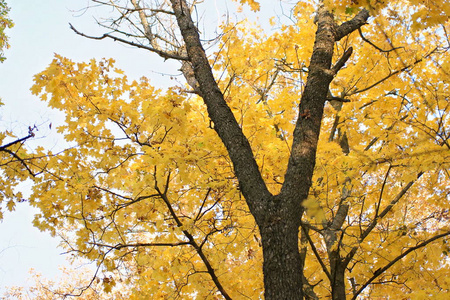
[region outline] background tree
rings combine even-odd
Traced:
[[[19,138],[10,131],[4,131],[0,132],[0,214],[0,220],[3,220],[3,210],[13,211],[16,203],[23,201],[22,193],[16,189],[18,184],[31,176],[36,176],[30,165],[31,158],[26,153],[24,146],[25,141],[35,136],[36,126],[29,126],[27,135]],[[5,61],[3,50],[9,48],[8,37],[5,32],[5,29],[12,28],[14,24],[8,16],[9,8],[4,0],[0,0],[0,62]],[[4,105],[0,98],[0,106]]]
[[[37,179],[31,202],[42,210],[34,222],[40,228],[62,236],[70,252],[92,260],[106,272],[116,272],[107,285],[111,286],[118,277],[134,288],[130,297],[177,298],[260,298],[264,293],[265,299],[372,298],[379,296],[444,299],[448,297],[449,173],[449,69],[448,8],[444,2],[398,1],[363,5],[357,1],[329,1],[316,6],[311,2],[299,1],[292,7],[290,21],[269,35],[249,21],[223,24],[218,44],[206,53],[193,18],[201,5],[195,1],[121,1],[107,2],[92,0],[96,4],[111,6],[117,14],[102,25],[113,31],[96,38],[71,28],[78,34],[95,39],[110,39],[158,53],[164,59],[177,59],[189,86],[157,91],[145,78],[132,82],[108,60],[78,64],[58,55],[48,68],[36,76],[32,91],[53,107],[66,112],[66,123],[57,129],[75,146],[56,156],[49,153],[42,162],[49,170]],[[241,0],[257,12],[260,3]]]
[[[9,8],[4,0],[0,0],[0,62],[3,62],[5,59],[3,52],[3,50],[9,48],[8,39],[8,37],[5,32],[5,29],[10,28],[12,28],[14,24],[8,16]]]
[[[40,274],[33,270],[30,272],[35,283],[29,287],[9,287],[2,297],[1,300],[23,300],[40,299],[53,300],[65,298],[69,294],[70,294],[79,287],[89,285],[89,287],[76,299],[87,300],[116,299],[128,299],[128,294],[129,290],[122,287],[117,287],[114,289],[108,289],[109,277],[98,277],[92,280],[93,273],[91,269],[85,267],[83,268],[62,268],[62,278],[57,282],[46,279]]]

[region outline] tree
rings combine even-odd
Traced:
[[[32,171],[32,167],[30,164],[31,156],[28,155],[23,146],[27,140],[35,136],[36,126],[29,126],[27,135],[19,138],[10,131],[6,131],[0,132],[0,217],[1,221],[3,218],[3,212],[5,208],[9,211],[13,211],[16,203],[23,201],[22,193],[16,190],[17,185],[31,176],[35,176],[36,171]],[[0,62],[5,61],[3,50],[9,48],[8,37],[5,32],[5,29],[12,28],[14,24],[8,16],[9,8],[4,0],[0,0]],[[4,105],[0,98],[0,106]]]
[[[9,48],[8,37],[5,33],[5,29],[13,27],[14,23],[10,20],[8,16],[9,8],[4,0],[0,0],[0,62],[2,62],[6,59],[3,55],[3,49],[8,48]]]
[[[223,24],[217,46],[207,55],[192,16],[201,4],[184,0],[92,2],[112,7],[117,13],[106,25],[111,32],[95,38],[72,28],[78,34],[93,39],[111,39],[156,53],[163,58],[179,60],[188,86],[157,91],[146,78],[130,82],[111,60],[77,63],[58,55],[48,68],[36,76],[32,92],[66,114],[66,122],[57,129],[75,146],[58,155],[42,152],[46,172],[37,178],[31,203],[42,210],[35,220],[35,226],[63,237],[68,251],[96,262],[99,269],[118,273],[132,288],[132,297],[173,298],[238,298],[265,299],[374,298],[387,295],[391,298],[448,298],[449,206],[449,71],[448,6],[444,2],[402,1],[379,2],[325,1],[316,7],[312,2],[298,1],[292,8],[290,22],[269,35],[247,21]],[[260,3],[241,0],[257,12]]]

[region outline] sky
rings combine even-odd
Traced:
[[[63,123],[63,115],[50,109],[29,91],[33,83],[33,76],[46,68],[56,53],[76,61],[88,61],[93,58],[97,59],[114,57],[117,67],[124,70],[130,79],[137,79],[142,76],[150,78],[153,84],[163,88],[176,84],[170,77],[180,74],[178,64],[174,62],[165,62],[154,54],[109,40],[98,41],[84,38],[75,34],[69,27],[69,21],[80,31],[93,36],[100,36],[105,31],[97,25],[93,16],[105,16],[110,12],[97,8],[85,9],[89,4],[89,0],[6,0],[11,9],[10,17],[16,25],[6,33],[10,38],[11,48],[5,51],[6,61],[0,65],[0,97],[5,105],[0,108],[0,131],[9,130],[19,137],[27,135],[29,126],[38,126],[36,137],[26,145],[31,149],[39,145],[53,149],[63,149],[66,145],[55,132],[55,128]],[[33,269],[42,274],[45,278],[56,279],[60,273],[58,266],[68,264],[63,255],[57,238],[53,238],[47,233],[43,233],[32,226],[33,215],[38,211],[21,202],[16,208],[15,212],[5,214],[4,220],[0,224],[0,296],[4,292],[6,286],[29,286],[32,282],[29,270]],[[223,0],[210,0],[207,5],[211,5],[208,14],[217,27],[217,20],[226,18]],[[31,185],[26,183],[19,188],[26,195]],[[276,6],[276,1],[268,0],[271,4]],[[270,8],[268,14],[272,14],[274,8]],[[48,128],[51,122],[53,129]]]

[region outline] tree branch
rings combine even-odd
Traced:
[[[5,145],[0,146],[0,152],[5,152],[9,154],[22,164],[23,166],[32,177],[33,177],[37,176],[31,170],[23,158],[21,158],[14,152],[9,149],[8,148],[14,145],[24,142],[28,139],[35,136],[34,132],[32,131],[37,127],[29,127],[29,133],[28,135],[24,137],[11,142]]]
[[[314,243],[304,227],[304,226],[303,222],[301,225],[302,231],[307,239],[315,256],[322,268],[327,277],[330,281],[331,283],[331,275],[324,263],[317,250]]]
[[[423,172],[421,172],[417,175],[417,179],[409,182],[399,193],[389,204],[379,215],[375,217],[371,224],[368,227],[361,236],[360,239],[361,243],[364,240],[377,224],[379,220],[383,218],[384,216],[388,214],[393,207],[406,193],[414,183],[414,182],[422,176]]]
[[[155,53],[165,59],[172,59],[184,61],[188,60],[188,58],[184,56],[178,55],[177,53],[173,52],[169,52],[157,49],[156,48],[147,46],[130,41],[108,34],[104,34],[100,37],[90,36],[78,31],[71,23],[69,23],[70,27],[75,33],[79,35],[90,39],[101,40],[107,38],[109,38],[115,41],[118,41],[122,43],[130,45],[135,47],[144,49]]]
[[[344,98],[340,97],[332,96],[331,97],[327,97],[326,100],[329,101],[334,101],[346,103],[347,103],[352,101],[349,99]]]
[[[358,28],[359,36],[360,34],[361,39],[369,44],[381,52],[387,52],[394,51],[398,49],[405,48],[403,47],[395,47],[391,49],[387,50],[384,50],[380,48],[374,44],[363,35],[361,28]]]
[[[101,244],[93,242],[94,243],[88,243],[93,245],[94,246],[106,248],[110,249],[119,250],[124,248],[128,248],[149,247],[156,247],[160,246],[165,247],[173,247],[178,246],[189,245],[192,243],[188,242],[168,243],[145,243],[125,244],[109,245],[105,244]]]
[[[389,204],[379,215],[375,216],[375,217],[366,229],[361,235],[359,239],[359,243],[362,243],[365,239],[375,227],[378,223],[378,221],[382,219],[393,207],[406,193],[410,188],[416,181],[418,179],[422,176],[423,172],[421,172],[417,175],[417,179],[410,182],[405,186]],[[350,250],[350,251],[346,256],[344,262],[345,265],[347,265],[356,253],[358,249],[357,245]]]
[[[343,67],[350,57],[353,51],[353,48],[351,47],[349,47],[344,53],[342,56],[336,63],[333,67],[332,70],[334,73],[335,74]]]
[[[353,20],[343,24],[336,29],[333,15],[325,9],[323,5],[318,9],[317,16],[318,26],[306,84],[299,107],[299,114],[294,131],[292,149],[285,177],[285,181],[279,194],[291,199],[298,206],[308,195],[311,184],[311,180],[315,165],[317,147],[323,113],[324,104],[326,100],[329,89],[329,85],[337,71],[341,68],[351,55],[352,50],[347,50],[343,57],[339,60],[335,67],[331,70],[331,66],[335,42],[364,24],[369,16],[366,10],[361,11]]]
[[[235,173],[238,179],[240,188],[255,218],[261,223],[265,216],[265,207],[268,199],[272,198],[261,175],[248,140],[243,133],[214,78],[208,59],[199,37],[198,30],[192,20],[186,0],[171,0],[172,8],[175,13],[179,28],[184,40],[188,56],[194,72],[195,78],[199,84],[200,93],[207,107],[209,116],[214,123],[214,128],[224,144],[233,163]]]
[[[335,41],[338,41],[349,34],[358,29],[362,26],[366,24],[366,22],[369,17],[369,11],[365,9],[363,9],[351,20],[343,23],[339,26],[336,29],[335,37]]]
[[[202,247],[196,241],[192,234],[183,228],[182,230],[183,233],[188,240],[190,245],[195,249],[197,253],[200,257],[204,264],[212,280],[223,297],[228,300],[231,300],[231,298],[228,294],[223,286],[219,280],[214,269],[203,251]],[[161,198],[166,205],[168,209],[170,214],[175,221],[178,227],[182,228],[183,224],[180,219],[175,212],[167,196],[167,190],[163,193],[159,188],[156,179],[156,174],[155,176],[155,188]]]
[[[391,72],[386,76],[378,81],[367,87],[360,90],[356,89],[353,93],[349,93],[349,95],[353,95],[355,94],[364,92],[380,84],[391,77],[396,75],[409,69],[413,67],[417,64],[421,62],[426,58],[427,58],[433,54],[438,48],[436,47],[429,53],[423,57],[414,61],[414,62],[400,69],[393,72]]]
[[[35,136],[35,135],[32,131],[28,136],[18,139],[5,145],[0,146],[0,151],[4,151],[8,148],[14,145],[25,141],[30,138]]]
[[[429,239],[422,242],[415,246],[410,248],[401,254],[399,255],[385,266],[375,271],[374,275],[368,280],[356,291],[351,299],[351,300],[355,300],[360,293],[374,280],[381,275],[396,263],[410,253],[416,250],[424,247],[430,243],[434,241],[444,237],[450,235],[450,231],[448,231],[444,233],[433,237]]]
[[[285,180],[282,187],[280,195],[285,199],[292,201],[294,205],[300,206],[301,202],[307,198],[311,184],[311,180],[315,165],[316,152],[322,117],[324,104],[328,93],[329,85],[333,78],[332,70],[330,70],[335,41],[334,36],[334,20],[333,15],[322,6],[318,9],[318,27],[315,38],[315,42],[308,74],[306,85],[299,104],[299,113],[293,135],[293,141],[291,153],[285,175]]]

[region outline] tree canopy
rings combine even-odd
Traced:
[[[450,7],[446,1],[315,1],[295,1],[287,16],[258,20],[269,24],[273,30],[244,18],[220,24],[221,32],[211,46],[200,38],[196,14],[204,7],[196,1],[91,1],[115,9],[104,25],[109,32],[97,38],[73,28],[74,32],[87,38],[110,39],[156,53],[164,59],[178,60],[187,84],[162,90],[144,77],[134,82],[114,66],[114,59],[78,63],[57,54],[46,70],[36,75],[32,92],[48,105],[63,112],[67,118],[56,129],[74,146],[58,154],[37,148],[40,176],[36,176],[30,203],[41,210],[35,219],[35,226],[63,238],[67,252],[96,262],[105,292],[113,290],[115,285],[131,290],[126,299],[260,299],[379,299],[448,299],[450,292],[449,240],[450,146],[450,41],[448,36]],[[257,13],[265,1],[237,0]],[[86,285],[68,292],[72,295],[83,291]]]

